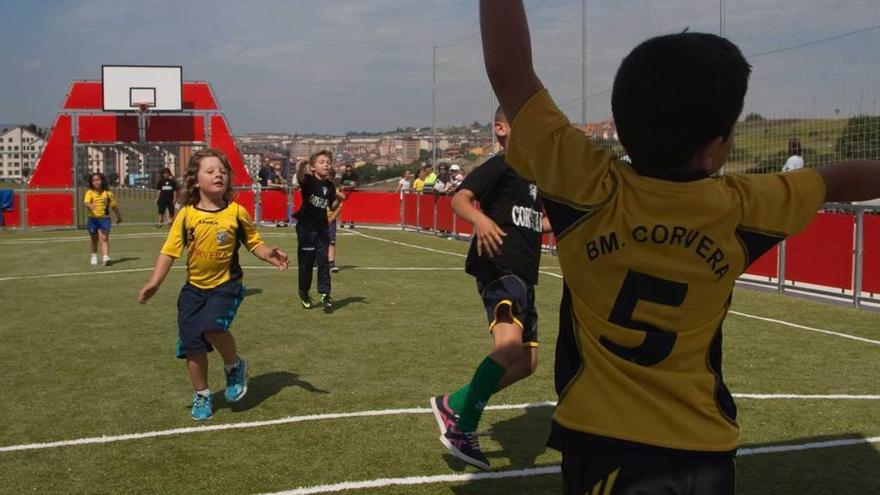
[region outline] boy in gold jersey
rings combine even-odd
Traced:
[[[637,46],[623,61],[613,82],[612,109],[620,138],[631,159],[631,165],[597,147],[559,111],[534,72],[526,15],[520,0],[480,0],[480,13],[485,62],[489,79],[506,114],[513,120],[506,161],[521,175],[536,182],[556,237],[565,282],[555,365],[556,386],[559,399],[548,444],[561,452],[564,493],[728,494],[734,492],[734,456],[738,442],[735,404],[721,376],[722,327],[735,281],[749,265],[783,239],[803,229],[824,201],[852,201],[880,197],[880,162],[850,161],[819,170],[807,169],[787,174],[711,176],[726,162],[733,142],[734,126],[742,110],[750,68],[735,44],[711,34],[684,33],[653,38]]]
[[[231,168],[225,155],[218,150],[207,149],[195,152],[188,162],[184,177],[183,207],[176,217],[156,263],[153,275],[137,296],[142,304],[155,294],[176,259],[187,249],[187,282],[181,290],[178,302],[178,317],[179,337],[177,357],[185,360],[194,391],[191,416],[197,420],[207,420],[213,415],[213,403],[208,383],[208,368],[207,353],[217,348],[224,361],[226,376],[225,398],[229,402],[240,400],[246,393],[247,362],[237,355],[235,339],[228,329],[243,298],[242,272],[238,256],[238,248],[241,243],[257,257],[283,270],[288,266],[287,253],[264,244],[246,210],[233,200],[234,194],[231,185]]]

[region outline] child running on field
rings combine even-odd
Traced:
[[[112,209],[116,216],[117,224],[122,222],[122,216],[114,195],[108,188],[108,181],[104,174],[96,172],[90,175],[87,190],[84,197],[84,204],[88,210],[87,227],[91,240],[91,250],[90,265],[98,265],[97,255],[99,246],[102,254],[102,263],[105,267],[110,264],[110,255],[109,236],[112,222],[108,212]]]
[[[331,267],[328,258],[329,241],[328,228],[328,210],[335,210],[345,196],[337,191],[332,181],[332,153],[325,149],[310,156],[309,160],[299,163],[297,169],[297,176],[302,196],[302,205],[295,215],[297,222],[296,228],[298,244],[298,281],[300,302],[306,310],[314,306],[309,294],[311,287],[314,267],[317,260],[318,282],[317,287],[320,297],[320,302],[326,311],[332,308],[330,271]]]
[[[232,173],[227,157],[220,150],[204,149],[193,154],[187,164],[183,181],[183,207],[176,217],[159,255],[152,275],[137,297],[143,304],[156,293],[175,260],[187,250],[187,280],[178,297],[178,336],[177,357],[185,360],[194,391],[191,415],[195,420],[206,420],[213,416],[213,402],[209,386],[207,353],[216,347],[223,359],[226,377],[225,399],[229,402],[239,401],[246,394],[248,363],[237,355],[236,342],[230,330],[230,326],[244,295],[243,274],[239,261],[238,248],[242,244],[257,257],[283,270],[287,268],[288,258],[285,252],[264,243],[245,209],[233,200]]]
[[[534,71],[526,14],[521,0],[480,0],[480,15],[485,63],[490,82],[512,126],[506,161],[520,174],[536,182],[557,239],[564,284],[555,365],[555,383],[559,397],[548,445],[562,452],[563,485],[565,494],[734,494],[734,459],[739,437],[736,406],[722,376],[722,328],[737,277],[778,242],[804,229],[823,202],[866,200],[880,196],[880,162],[853,160],[819,170],[807,169],[781,174],[712,176],[728,160],[751,69],[735,44],[716,35],[686,32],[648,39],[624,58],[614,80],[611,105],[620,140],[632,160],[630,164],[603,150],[576,128],[556,106]]]
[[[538,337],[534,290],[538,280],[542,233],[550,230],[549,222],[544,218],[541,201],[534,184],[523,178],[507,165],[503,155],[497,155],[477,168],[462,183],[451,202],[455,213],[474,225],[474,234],[466,262],[466,272],[476,277],[477,289],[485,306],[492,342],[492,350],[478,367],[470,382],[453,393],[434,397],[430,402],[441,433],[440,440],[455,456],[481,469],[489,469],[489,463],[479,446],[476,430],[482,413],[492,395],[533,373],[537,364]],[[503,148],[511,130],[500,107],[495,114],[494,131]],[[474,200],[480,201],[480,210],[473,205]]]

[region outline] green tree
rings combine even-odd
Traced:
[[[840,159],[880,159],[880,116],[859,115],[850,118],[835,146],[835,151]]]
[[[744,121],[748,123],[753,122],[762,122],[766,120],[763,116],[758,113],[753,112],[746,115]]]

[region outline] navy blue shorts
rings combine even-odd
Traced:
[[[181,290],[178,300],[178,317],[179,339],[177,347],[177,358],[183,358],[192,355],[203,354],[213,351],[213,347],[204,337],[204,331],[215,330],[228,331],[243,298],[244,287],[239,280],[227,282],[211,289],[201,289],[190,284],[186,283]]]
[[[109,233],[111,228],[112,223],[110,217],[109,216],[101,218],[88,217],[86,226],[88,231],[90,235],[96,235],[98,232],[98,230],[102,230],[107,233]]]
[[[165,211],[167,211],[170,217],[174,215],[174,203],[172,202],[159,201],[157,204],[158,210],[158,214],[162,216]]]
[[[483,280],[477,278],[477,287],[486,309],[490,332],[498,320],[499,311],[508,310],[513,322],[523,330],[523,344],[532,347],[538,347],[538,316],[535,306],[534,286],[516,275],[509,273],[504,273],[497,277]]]
[[[336,219],[333,222],[329,223],[327,229],[329,241],[329,245],[336,245],[337,223]]]

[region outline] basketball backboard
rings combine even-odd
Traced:
[[[182,111],[182,66],[137,66],[105,65],[102,68],[103,98],[103,111],[133,112],[145,106],[152,111]]]

